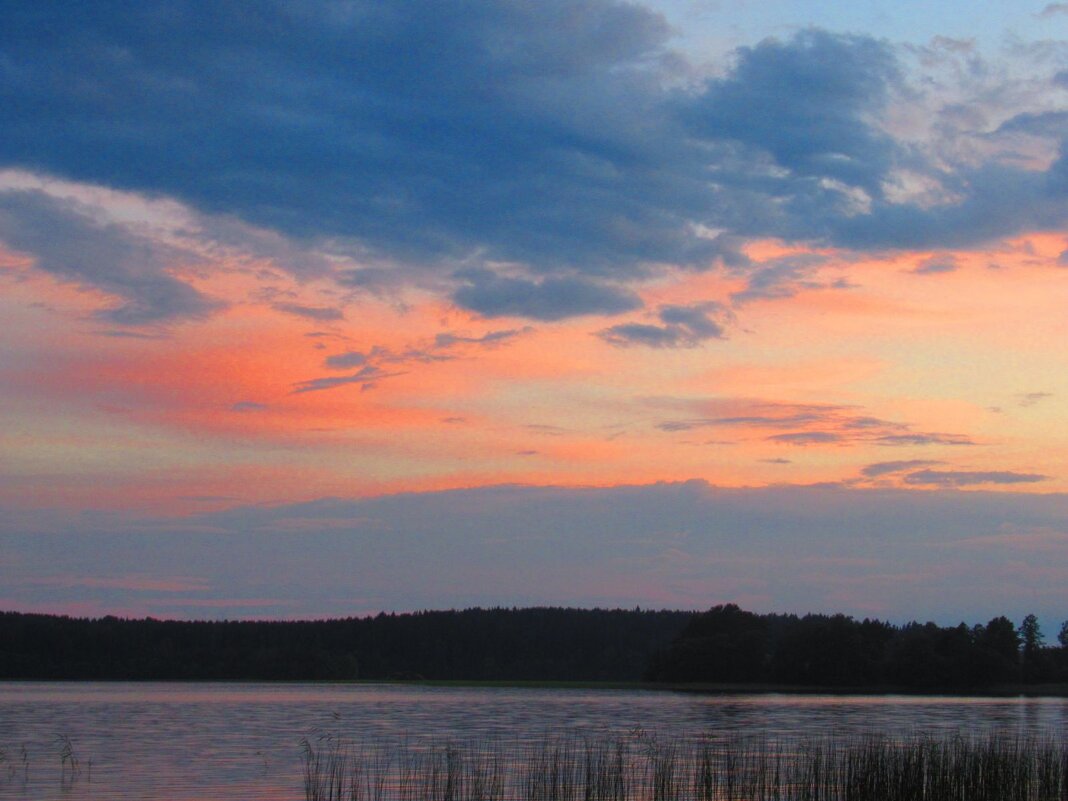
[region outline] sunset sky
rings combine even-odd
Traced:
[[[750,0],[353,2],[118,3],[0,2],[0,610],[186,618],[315,617],[479,605],[557,605],[700,608],[731,600],[756,611],[821,611],[951,623],[1035,612],[1049,628],[1068,617],[1068,3]]]

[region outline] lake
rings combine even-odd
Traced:
[[[230,798],[245,801],[301,801],[301,738],[333,734],[352,742],[406,741],[412,743],[489,738],[504,742],[536,741],[553,732],[624,733],[639,728],[664,737],[699,737],[707,732],[784,738],[929,732],[936,734],[999,732],[1063,736],[1068,719],[1068,699],[877,696],[761,695],[712,696],[658,691],[431,687],[386,685],[207,683],[0,683],[0,799],[106,799],[117,801],[201,801]]]

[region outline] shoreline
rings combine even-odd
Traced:
[[[451,687],[488,687],[544,689],[632,690],[712,695],[883,696],[948,697],[987,697],[992,698],[1037,697],[1068,698],[1068,684],[1002,685],[980,688],[942,687],[919,689],[897,686],[855,687],[772,684],[710,683],[654,683],[650,682],[499,680],[482,681],[413,679],[409,680],[363,680],[341,683],[370,684],[386,684]]]
[[[0,678],[0,684],[155,684],[180,685],[225,684],[229,685],[250,684],[288,686],[305,685],[435,687],[443,688],[624,691],[640,691],[717,696],[769,695],[804,696],[910,697],[979,698],[1068,698],[1068,684],[1060,683],[1027,685],[1011,684],[975,688],[937,687],[920,689],[890,685],[870,687],[817,686],[764,683],[661,683],[633,681],[559,680],[512,680],[506,679],[484,680],[402,678],[336,680],[279,680],[248,678],[208,679],[140,679],[114,678],[63,679],[45,678]]]

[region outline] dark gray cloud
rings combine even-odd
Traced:
[[[342,387],[356,385],[363,391],[375,389],[378,381],[406,374],[410,370],[398,370],[397,366],[409,367],[414,363],[428,363],[434,361],[446,361],[453,358],[413,348],[403,352],[395,352],[381,346],[375,346],[367,353],[356,351],[348,351],[327,357],[324,361],[324,366],[333,370],[348,370],[354,367],[361,367],[354,373],[342,376],[332,375],[306,380],[295,384],[292,393],[297,394],[335,389]],[[389,370],[384,365],[392,365]]]
[[[970,171],[961,169],[953,178],[945,177],[950,189],[963,195],[959,202],[930,206],[908,203],[896,204],[881,202],[874,204],[870,213],[833,220],[829,239],[837,244],[860,249],[876,248],[929,249],[967,247],[1031,230],[1059,230],[1068,218],[1068,180],[1064,174],[1067,168],[1062,157],[1045,173],[996,164],[988,164]]]
[[[1068,3],[1051,3],[1046,5],[1042,11],[1037,15],[1043,18],[1046,18],[1054,16],[1058,14],[1068,14]]]
[[[357,289],[361,289],[376,293],[380,293],[396,286],[398,277],[395,271],[372,267],[342,270],[335,273],[335,278],[341,285]]]
[[[1022,393],[1017,396],[1018,405],[1022,407],[1031,407],[1053,396],[1050,392],[1039,391],[1035,392]]]
[[[903,84],[895,52],[888,44],[865,37],[836,36],[820,31],[806,31],[785,42],[769,40],[753,48],[742,48],[734,72],[712,85],[707,94],[714,101],[726,103],[726,111],[712,105],[710,135],[732,130],[747,154],[733,162],[722,156],[712,169],[729,197],[720,208],[721,225],[737,235],[774,235],[787,239],[806,240],[859,249],[932,249],[966,247],[1029,230],[1060,230],[1068,218],[1068,167],[1063,156],[1046,172],[1010,166],[994,158],[978,165],[968,162],[942,164],[891,138],[870,122],[870,115],[880,109],[892,93],[905,103],[916,90]],[[942,189],[946,202],[932,204],[926,200],[899,200],[883,193],[901,167],[921,175]],[[1054,117],[1034,116],[1030,123],[1062,139]],[[754,147],[772,157],[771,170],[750,151]]]
[[[889,86],[900,77],[894,54],[886,44],[864,36],[840,36],[817,30],[806,30],[785,43],[772,39],[737,50],[735,67],[727,77],[710,81],[697,98],[687,98],[683,114],[694,132],[703,139],[734,144],[757,162],[760,156],[769,155],[777,165],[789,171],[791,179],[814,182],[807,187],[810,192],[817,191],[815,183],[825,178],[863,189],[873,197],[881,196],[880,182],[893,163],[896,147],[891,139],[866,122],[865,115],[879,109],[886,100]],[[771,184],[774,180],[766,174],[748,176],[755,183],[763,180]]]
[[[348,351],[327,357],[324,362],[325,366],[335,369],[350,369],[365,364],[367,360],[367,355],[358,351]]]
[[[680,337],[682,333],[680,329],[641,323],[629,323],[613,326],[598,332],[598,336],[610,344],[621,347],[636,345],[642,345],[655,348],[674,348],[680,346]]]
[[[874,424],[889,426],[894,424],[868,417],[855,415],[855,407],[827,404],[797,404],[762,400],[721,398],[697,403],[699,407],[727,413],[721,415],[686,421],[670,421],[668,431],[707,425],[750,426],[788,428],[811,424],[842,424],[857,427],[868,427]]]
[[[658,313],[661,321],[670,326],[679,326],[695,339],[722,338],[724,334],[723,326],[709,315],[726,314],[723,305],[713,302],[688,305],[676,305],[670,304],[661,306]]]
[[[726,338],[723,324],[714,317],[727,317],[727,311],[721,304],[710,302],[690,305],[660,305],[657,315],[663,325],[632,323],[616,325],[598,332],[598,336],[610,344],[621,347],[636,345],[658,348],[692,348],[707,340]]]
[[[443,332],[437,335],[429,345],[396,350],[377,345],[366,351],[347,351],[329,356],[324,361],[324,367],[335,370],[348,370],[358,366],[362,369],[347,376],[327,376],[300,382],[293,391],[299,393],[332,389],[349,385],[358,385],[363,389],[373,389],[379,380],[405,374],[415,365],[456,360],[462,356],[450,351],[466,348],[492,348],[500,346],[532,330],[529,326],[518,329],[507,329],[490,331],[478,336],[465,335],[452,332]]]
[[[1063,221],[1064,216],[1063,211],[1068,194],[1068,134],[1061,141],[1059,151],[1059,157],[1052,165],[1047,173],[1042,176],[1045,180],[1043,187],[1046,193],[1058,204],[1054,213],[1059,215]],[[1055,225],[1044,225],[1043,229],[1055,228]]]
[[[428,347],[411,347],[401,350],[393,350],[384,346],[376,345],[367,353],[367,360],[379,364],[429,363],[451,361],[458,357],[449,353],[444,353],[432,345]]]
[[[938,255],[925,259],[915,266],[911,273],[919,275],[926,275],[941,274],[953,272],[959,269],[959,265],[956,259],[953,255]]]
[[[1049,476],[1031,473],[1023,473],[1008,471],[945,471],[928,469],[910,473],[904,477],[904,483],[914,485],[924,485],[946,487],[958,487],[985,484],[1008,484],[1033,483],[1048,480]]]
[[[1068,111],[1049,111],[1036,113],[1022,113],[1014,116],[1000,125],[994,133],[1021,133],[1058,139],[1063,138],[1068,130]]]
[[[917,459],[915,460],[905,460],[889,461],[874,463],[866,466],[861,470],[861,474],[869,478],[876,478],[884,475],[888,475],[903,472],[917,468],[931,466],[941,463],[934,460],[927,460]]]
[[[662,108],[665,97],[655,74],[671,30],[661,16],[639,6],[610,0],[547,0],[538,3],[470,2],[453,7],[429,0],[406,3],[360,0],[344,5],[269,1],[252,6],[177,2],[75,10],[52,4],[5,4],[3,101],[7,112],[0,161],[45,169],[112,186],[172,194],[206,211],[225,212],[296,235],[356,237],[370,252],[414,262],[474,252],[541,266],[568,264],[612,271],[651,260],[701,264],[716,256],[717,246],[691,232],[689,207],[703,193],[701,180],[679,171]]]
[[[482,335],[476,336],[461,335],[454,332],[443,332],[436,335],[434,339],[434,347],[442,349],[447,349],[459,345],[479,345],[487,347],[494,347],[507,342],[533,330],[531,327],[527,326],[519,329],[510,329],[490,331]]]
[[[401,372],[388,372],[375,365],[366,365],[355,373],[344,376],[329,376],[312,379],[295,384],[292,393],[297,394],[327,390],[349,385],[357,385],[364,389],[371,389],[380,380],[405,374]]]
[[[928,433],[910,432],[898,434],[887,434],[875,438],[876,444],[887,446],[918,446],[935,445],[970,446],[975,444],[971,438],[965,435],[941,433]]]
[[[827,262],[826,257],[814,254],[796,254],[766,261],[753,266],[752,270],[746,271],[747,279],[746,289],[731,294],[731,300],[739,305],[758,300],[783,299],[793,297],[803,290],[825,288],[825,285],[810,278],[812,273]]]
[[[1062,251],[1058,258],[1058,264],[1064,266],[1068,265],[1068,248],[1067,250]]]
[[[887,420],[860,413],[857,407],[831,404],[796,404],[762,400],[721,398],[702,402],[686,402],[688,406],[714,414],[697,417],[663,420],[656,424],[657,429],[668,432],[677,432],[709,427],[725,427],[748,429],[770,441],[796,445],[813,445],[837,443],[873,443],[879,445],[969,445],[974,443],[967,435],[914,431],[908,423]],[[765,434],[768,429],[782,433]]]
[[[331,243],[368,266],[338,276],[349,287],[384,293],[415,270],[508,264],[508,276],[488,272],[464,274],[454,296],[457,305],[487,315],[547,320],[636,309],[636,297],[590,277],[625,281],[665,265],[746,267],[738,242],[751,235],[860,248],[951,248],[1036,228],[1059,229],[1068,219],[1068,166],[1063,157],[1046,173],[992,163],[977,166],[932,164],[873,123],[892,96],[909,97],[895,49],[883,40],[811,30],[741,48],[720,76],[683,88],[677,79],[680,57],[666,49],[671,33],[663,17],[639,5],[608,0],[398,2],[209,4],[179,0],[71,9],[67,4],[7,2],[2,7],[0,100],[6,111],[0,163],[181,199],[203,212],[233,216],[301,240]],[[953,203],[899,202],[883,193],[902,166],[943,187]],[[170,284],[154,292],[165,299],[130,307],[128,316],[190,316],[205,301]],[[796,279],[764,269],[738,300],[796,291]],[[1019,115],[1009,126],[1053,133],[1057,118]],[[315,259],[300,270],[327,269]]]
[[[769,402],[756,402],[748,405],[754,413],[741,415],[731,415],[663,421],[656,426],[664,431],[678,431],[710,426],[722,426],[788,428],[812,424],[828,424],[847,408],[828,405],[800,405]]]
[[[93,332],[94,334],[110,338],[128,339],[161,340],[170,338],[170,334],[164,331],[151,331],[153,332],[125,329],[108,329]]]
[[[38,190],[0,190],[0,242],[33,258],[36,267],[64,281],[100,291],[122,300],[121,305],[100,312],[99,316],[114,324],[138,326],[205,318],[224,307],[222,302],[212,299],[170,274],[169,270],[177,267],[199,265],[199,257],[182,249],[160,243],[119,224],[97,222],[85,208],[72,201],[58,199]]]
[[[276,310],[288,314],[319,322],[339,321],[344,319],[344,314],[342,310],[334,307],[324,307],[310,306],[288,302],[278,302],[271,305]]]
[[[269,408],[268,405],[259,402],[249,401],[241,401],[235,403],[230,406],[231,411],[244,413],[247,412],[252,412],[263,411]]]
[[[842,441],[842,435],[834,432],[818,431],[806,431],[804,432],[795,432],[773,435],[766,438],[770,441],[778,442],[801,446],[816,444],[828,444]]]
[[[458,305],[486,317],[498,317],[507,316],[549,321],[590,314],[606,315],[617,314],[641,307],[642,303],[636,294],[620,287],[579,278],[547,278],[536,281],[518,278],[501,277],[485,270],[463,272],[462,277],[466,282],[453,293],[453,300]]]

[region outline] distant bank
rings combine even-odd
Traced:
[[[440,682],[535,683],[563,686],[656,686],[709,691],[787,691],[1050,692],[1061,695],[1068,686],[1068,629],[1049,644],[1032,615],[1017,625],[1003,616],[973,626],[940,627],[932,623],[897,626],[877,620],[858,620],[842,615],[758,615],[727,604],[705,612],[550,608],[506,608],[434,611],[321,621],[271,622],[189,622],[115,618],[83,619],[23,613],[0,613],[0,679],[75,680],[403,680]]]

